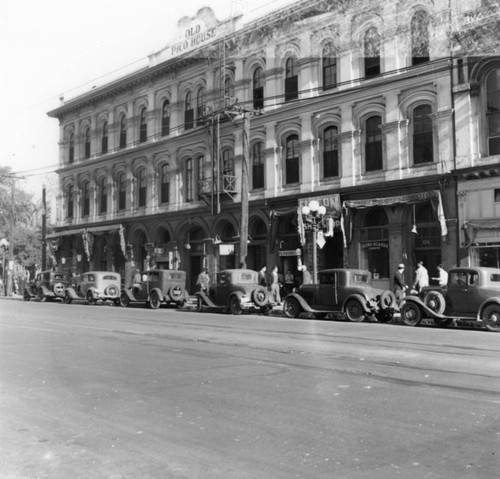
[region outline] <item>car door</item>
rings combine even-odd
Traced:
[[[315,309],[328,310],[336,309],[338,303],[337,288],[337,274],[333,270],[319,273],[319,283],[317,289],[317,293],[313,299],[315,303],[313,306]]]
[[[475,316],[479,308],[477,290],[479,279],[477,272],[468,270],[453,270],[450,274],[446,296],[447,309],[445,314],[456,314],[462,316]]]

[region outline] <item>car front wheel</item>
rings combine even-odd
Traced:
[[[120,295],[120,305],[123,307],[128,307],[130,303],[130,301],[126,293],[122,292]]]
[[[351,299],[346,303],[345,310],[346,315],[349,320],[353,322],[362,322],[365,317],[365,312],[360,302],[356,299]]]
[[[89,305],[95,305],[96,303],[96,301],[93,295],[92,291],[89,290],[87,293],[86,298],[88,306]]]
[[[422,313],[420,308],[418,305],[411,302],[406,302],[401,310],[401,318],[403,323],[408,326],[418,326],[422,320]]]
[[[500,305],[489,305],[484,311],[483,316],[483,320],[485,328],[489,331],[500,332]]]
[[[239,298],[236,296],[232,296],[229,301],[229,310],[231,314],[235,315],[239,315],[243,312],[241,307]]]
[[[66,291],[64,298],[65,305],[66,304],[71,304],[72,300],[72,299],[69,293],[67,292]]]
[[[24,291],[24,296],[23,294],[24,301],[29,301],[31,300],[31,296],[29,292],[28,291]]]
[[[197,296],[196,299],[196,311],[198,312],[202,312],[203,308],[203,301],[201,297],[199,296]]]
[[[301,308],[297,300],[293,298],[285,298],[283,308],[285,315],[286,316],[290,318],[298,318],[301,312]]]

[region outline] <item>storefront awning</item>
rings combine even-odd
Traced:
[[[80,229],[67,230],[51,233],[46,235],[46,239],[53,239],[62,237],[67,236],[81,234],[86,230],[83,228],[78,228]]]
[[[360,209],[364,208],[368,208],[376,206],[388,206],[396,204],[415,204],[430,200],[434,200],[435,202],[437,216],[441,227],[441,234],[444,238],[448,233],[442,202],[440,190],[433,190],[428,191],[389,197],[375,198],[364,200],[352,200],[343,202],[343,207],[347,213],[349,208],[356,208]]]
[[[46,235],[46,239],[53,239],[68,236],[76,235],[86,233],[95,233],[100,232],[120,230],[122,226],[120,223],[115,225],[97,226],[93,227],[73,229],[71,230],[67,230],[51,233]]]
[[[473,219],[464,221],[463,228],[465,233],[466,239],[464,247],[469,248],[475,241],[476,237],[479,230],[500,230],[500,218],[484,218],[482,219]]]

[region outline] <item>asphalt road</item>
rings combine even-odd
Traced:
[[[163,309],[123,308],[0,300],[0,479],[137,478],[269,479],[310,478],[354,479],[427,478],[493,478],[500,477],[500,335],[477,330],[417,328],[389,324],[302,320],[252,315],[234,316]]]

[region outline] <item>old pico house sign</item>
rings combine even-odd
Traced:
[[[204,25],[197,23],[184,30],[184,40],[178,42],[170,46],[170,56],[173,57],[201,46],[216,37],[216,27],[208,28]]]

